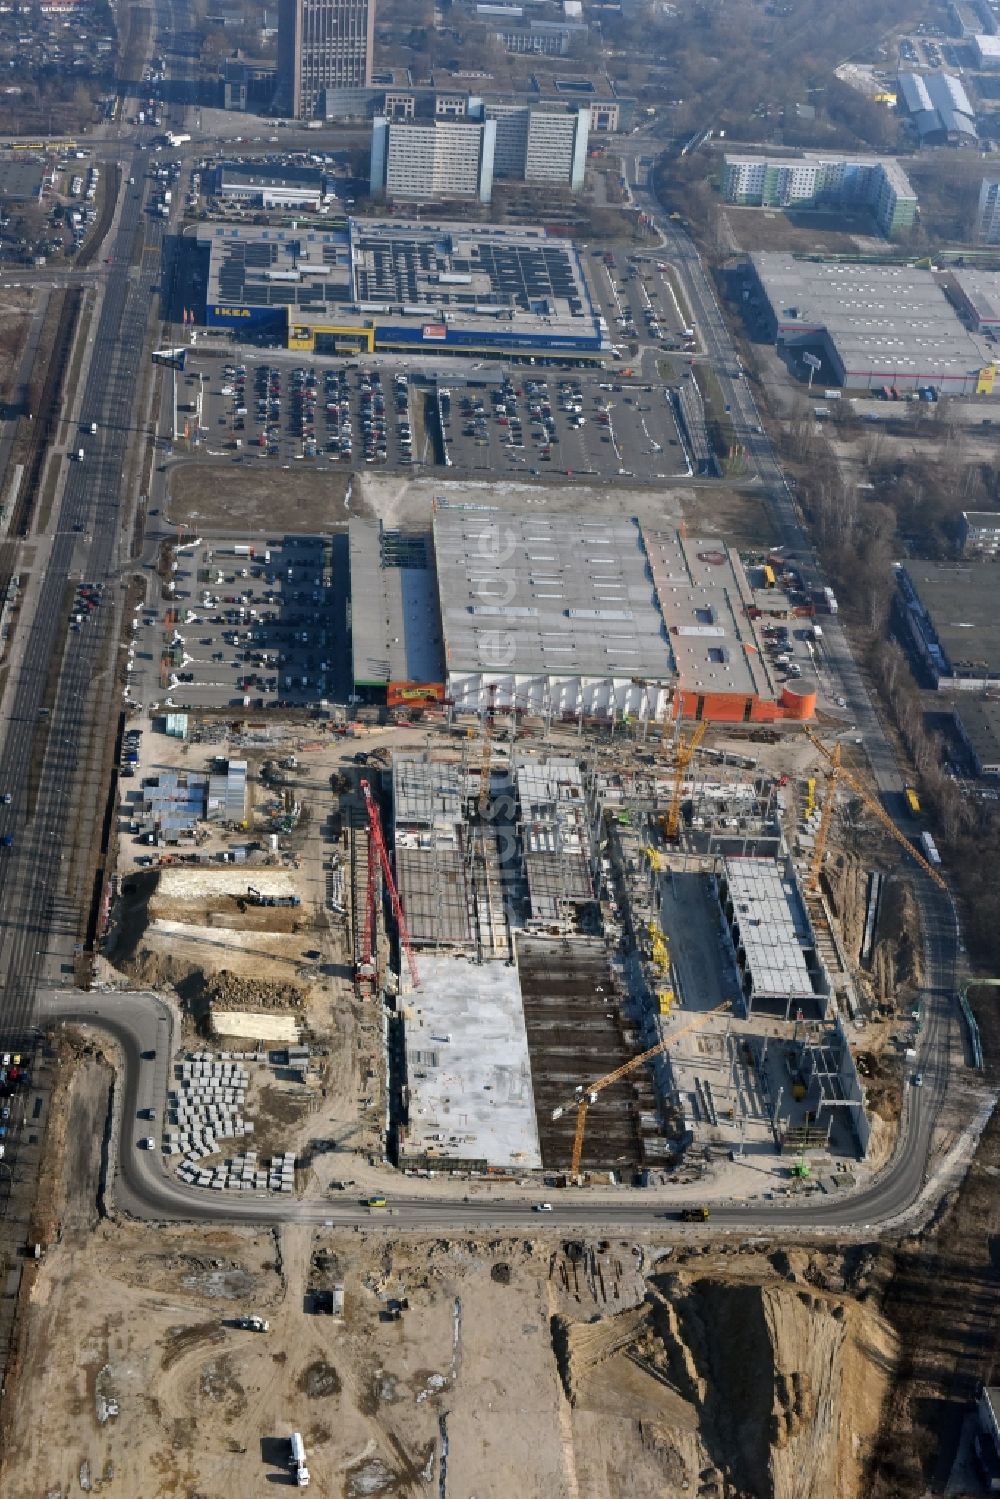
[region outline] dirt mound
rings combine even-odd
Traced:
[[[896,878],[889,878],[883,888],[873,946],[872,975],[880,1001],[891,1002],[923,985],[923,963],[922,942],[918,909],[909,884]]]
[[[298,1379],[298,1389],[309,1398],[327,1398],[339,1395],[343,1386],[339,1375],[334,1367],[322,1360],[317,1360],[304,1369]]]
[[[296,983],[279,983],[250,979],[234,974],[226,969],[222,969],[206,982],[206,994],[211,1007],[225,1010],[242,1009],[258,1010],[263,1009],[293,1010],[302,1007],[306,993],[303,986]]]
[[[724,1499],[847,1499],[855,1494],[867,1443],[874,1438],[895,1352],[891,1332],[875,1313],[844,1296],[815,1291],[799,1281],[799,1266],[783,1259],[774,1277],[758,1283],[677,1273],[649,1280],[646,1303],[620,1315],[578,1323],[560,1314],[551,1319],[552,1344],[565,1391],[576,1412],[618,1413],[655,1430],[660,1440],[660,1493],[707,1492]]]
[[[823,873],[823,883],[832,911],[838,922],[843,943],[849,955],[855,960],[859,958],[863,942],[867,903],[868,872],[858,859],[850,855],[842,853],[827,861]]]
[[[873,942],[870,966],[872,988],[879,1003],[892,1004],[923,983],[922,948],[918,910],[908,881],[889,875],[883,885]],[[828,862],[824,870],[824,886],[847,952],[855,961],[861,956],[867,912],[869,868],[853,855],[842,853]]]

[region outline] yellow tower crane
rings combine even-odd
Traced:
[[[837,783],[841,770],[841,758],[842,746],[838,740],[830,757],[832,767],[822,808],[807,885],[807,889],[810,894],[815,894],[818,889],[820,877],[834,806]]]
[[[853,774],[841,765],[837,769],[837,777],[847,783],[885,830],[909,855],[940,889],[947,890],[946,882],[940,874],[917,850],[911,842],[896,826],[879,802]],[[835,752],[828,749],[811,730],[805,727],[804,732],[816,749],[830,762],[834,763]]]
[[[689,740],[685,741],[678,740],[674,750],[674,778],[670,804],[664,824],[665,837],[669,840],[674,840],[678,837],[680,823],[681,793],[684,775],[704,737],[707,729],[707,721],[701,720],[697,724]]]
[[[557,1120],[573,1107],[577,1108],[577,1116],[570,1171],[571,1177],[576,1177],[579,1173],[588,1110],[601,1092],[651,1059],[665,1051],[684,1035],[704,1025],[713,1016],[732,1008],[729,1000],[707,1012],[696,1017],[656,1045],[637,1055],[621,1066],[598,1080],[578,1089],[576,1098],[566,1105],[552,1110],[552,1120]]]

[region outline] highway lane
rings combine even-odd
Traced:
[[[111,582],[118,563],[119,538],[129,499],[121,487],[132,426],[136,376],[150,305],[158,274],[160,230],[153,220],[143,221],[140,198],[130,195],[124,205],[94,340],[93,356],[80,412],[84,461],[68,463],[35,616],[20,623],[24,636],[17,680],[8,689],[8,725],[0,757],[0,786],[13,797],[3,825],[15,841],[0,862],[0,1036],[11,1045],[32,1026],[32,993],[48,938],[46,912],[58,897],[63,834],[73,794],[93,796],[95,787],[76,784],[81,755],[96,708],[94,696],[106,647],[116,642],[114,599],[96,613],[87,629],[67,638],[67,580],[72,577]],[[39,716],[53,662],[60,674],[49,717]],[[100,424],[96,439],[88,433],[92,420]],[[149,256],[145,235],[150,235],[154,254]],[[106,707],[99,728],[108,728]]]
[[[74,852],[85,860],[100,831],[103,809],[94,772],[121,702],[116,676],[121,604],[117,571],[127,552],[131,498],[122,486],[136,426],[136,402],[147,327],[159,280],[163,225],[146,213],[146,188],[124,186],[130,174],[142,185],[145,159],[136,142],[123,183],[118,219],[106,246],[108,264],[100,266],[101,305],[90,325],[92,348],[81,391],[69,390],[64,414],[79,420],[80,436],[70,427],[68,453],[84,447],[84,462],[72,461],[54,445],[47,462],[63,465],[45,538],[27,540],[19,562],[33,573],[11,651],[0,751],[0,793],[10,793],[11,806],[0,806],[0,831],[11,836],[13,845],[0,851],[0,1044],[5,1050],[26,1051],[34,1030],[37,985],[43,973],[71,972],[81,921],[81,894],[73,863]],[[106,583],[105,602],[80,633],[67,632],[73,579]],[[17,1168],[19,1134],[15,1130],[7,1140],[4,1198]]]
[[[74,897],[62,877],[70,862],[64,840],[82,807],[85,827],[99,829],[102,809],[96,806],[97,787],[88,779],[89,753],[112,730],[119,699],[115,678],[121,599],[116,574],[125,557],[131,497],[123,491],[129,450],[136,428],[136,402],[149,318],[158,288],[164,225],[148,211],[149,187],[144,177],[146,160],[136,138],[123,173],[119,214],[102,271],[103,295],[91,336],[93,347],[79,407],[80,436],[70,438],[70,452],[83,448],[83,462],[50,454],[49,462],[65,462],[61,488],[50,524],[50,540],[39,597],[32,616],[19,622],[19,667],[6,692],[5,732],[0,755],[0,792],[10,792],[12,805],[3,809],[1,831],[12,836],[13,846],[0,852],[0,1041],[6,1050],[18,1047],[33,1028],[35,989],[47,954],[71,962],[78,915]],[[80,633],[67,634],[69,579],[106,583],[105,602]],[[162,0],[165,23],[180,22],[187,13],[186,0]],[[51,675],[58,675],[53,698]]]

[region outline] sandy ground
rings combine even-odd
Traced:
[[[237,528],[248,535],[269,531],[315,534],[330,530],[346,519],[345,499],[351,475],[336,471],[324,473],[301,469],[290,470],[249,464],[224,466],[185,461],[170,472],[167,512],[173,523],[213,531]]]
[[[173,523],[213,531],[237,528],[246,535],[263,532],[313,534],[341,527],[352,515],[381,519],[389,526],[425,526],[430,522],[434,500],[443,498],[454,503],[484,504],[518,511],[538,507],[555,514],[576,513],[587,506],[667,526],[680,520],[685,503],[694,504],[697,492],[680,485],[645,489],[607,485],[600,487],[561,479],[559,485],[510,481],[447,481],[440,478],[412,479],[403,474],[348,474],[273,470],[184,463],[170,474],[167,513]]]
[[[82,1476],[111,1499],[228,1498],[287,1481],[288,1436],[301,1431],[316,1492],[326,1496],[437,1495],[446,1442],[448,1493],[487,1499],[612,1499],[773,1493],[777,1499],[852,1498],[896,1354],[891,1334],[869,1302],[859,1303],[876,1270],[865,1254],[674,1252],[626,1240],[562,1246],[555,1240],[404,1240],[295,1227],[273,1234],[93,1222],[90,1206],[97,1162],[93,1152],[65,1176],[62,1231],[38,1269],[27,1326],[29,1372],[16,1391],[0,1482],[5,1499],[76,1493]],[[69,1132],[93,1128],[108,1074],[92,1064],[78,1067],[62,1103]],[[343,1316],[316,1314],[312,1292],[344,1286]],[[252,1311],[269,1321],[266,1335],[235,1328],[232,1319]]]
[[[0,289],[0,326],[3,330],[0,336],[0,399],[6,400],[11,394],[11,383],[16,371],[36,294],[31,289],[6,286]]]
[[[126,983],[177,994],[184,1014],[183,1037],[187,1047],[226,1042],[212,1016],[230,1010],[291,1017],[316,1056],[305,1095],[287,1087],[253,1088],[250,1110],[260,1147],[294,1150],[311,1161],[310,1177],[299,1186],[310,1193],[327,1190],[332,1180],[351,1180],[371,1190],[385,1190],[382,1121],[385,1062],[379,1025],[353,993],[348,921],[326,906],[326,868],[334,850],[349,869],[347,852],[329,830],[331,816],[346,813],[353,801],[330,791],[330,775],[344,770],[358,749],[431,747],[438,754],[460,753],[467,741],[442,727],[386,729],[360,739],[322,736],[308,752],[293,738],[271,756],[297,749],[299,766],[285,772],[310,813],[299,830],[283,839],[278,857],[266,852],[239,866],[172,866],[139,874],[115,917],[118,940],[108,955]],[[871,1159],[858,1169],[865,1175],[886,1157],[894,1140],[903,1065],[901,1045],[889,1023],[859,1031],[856,1044],[864,1048],[876,1131]],[[805,775],[817,771],[817,751],[801,735],[770,744],[712,731],[713,746],[751,757],[771,774],[788,774],[786,834],[795,839]],[[831,909],[849,955],[856,960],[863,934],[867,868],[893,866],[875,846],[856,849],[851,882],[832,891]],[[860,981],[868,999],[888,1002],[911,977],[898,938],[907,926],[899,912],[891,928],[881,932],[872,974]],[[715,1199],[731,1185],[740,1195],[786,1187],[781,1162],[768,1157],[768,1172],[755,1171],[748,1182],[738,1167],[718,1163],[705,1187]],[[143,752],[152,767],[167,762],[199,767],[226,745],[186,744],[147,732]],[[299,896],[297,907],[259,907],[245,902],[249,886],[277,896]],[[267,791],[254,780],[265,751],[238,747],[251,761],[251,785],[256,812],[263,810]],[[571,732],[556,731],[553,740],[575,754],[580,743]],[[206,848],[247,838],[243,831],[225,836],[215,833]],[[619,769],[628,757],[627,745],[609,748]],[[315,1140],[334,1140],[336,1152],[315,1151]],[[825,960],[832,963],[835,953],[828,941]],[[261,839],[263,824],[251,831]]]

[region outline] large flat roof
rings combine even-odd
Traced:
[[[879,266],[856,263],[798,259],[786,252],[756,252],[750,257],[781,334],[826,334],[847,372],[872,372],[894,377],[962,378],[981,368],[987,359],[978,340],[965,328],[933,272],[909,266]]]
[[[962,731],[981,766],[987,768],[1000,765],[1000,703],[985,699],[977,695],[963,694],[962,701],[955,704],[954,713],[960,719]]]
[[[641,531],[636,521],[609,516],[581,517],[513,514],[485,507],[439,505],[434,518],[434,539],[447,671],[594,678],[639,678],[668,683],[674,675],[672,651],[647,566]]]
[[[997,611],[997,574],[994,566],[989,564],[936,563],[907,559],[905,572],[930,620],[931,626],[952,670],[964,675],[1000,676],[1000,615]]]
[[[1000,272],[964,267],[951,271],[951,278],[962,295],[966,299],[980,323],[1000,323]]]
[[[643,537],[656,594],[668,630],[679,679],[685,691],[746,694],[767,698],[776,692],[763,654],[759,648],[746,610],[754,604],[753,591],[737,553],[718,538],[689,538],[676,531],[662,532],[643,527]]]
[[[421,989],[406,997],[404,1026],[410,1105],[410,1127],[403,1154],[427,1153],[464,1160],[483,1160],[495,1166],[531,1169],[541,1165],[525,1020],[517,967],[502,962],[474,963],[464,958],[420,955]]]
[[[25,161],[17,160],[0,163],[0,198],[12,201],[27,201],[40,198],[45,172],[43,164],[39,161]],[[84,175],[82,172],[68,175]]]
[[[206,298],[208,306],[294,307],[297,321],[378,327],[389,334],[393,328],[438,343],[446,342],[449,328],[492,335],[493,342],[517,333],[531,333],[557,345],[608,346],[607,329],[591,297],[576,245],[539,227],[349,219],[344,227],[299,229],[213,223],[200,228],[198,242],[211,251]],[[440,325],[441,333],[425,332]]]
[[[444,666],[435,572],[429,533],[387,531],[381,523],[354,517],[349,524],[352,663],[354,685],[385,685],[390,682],[427,684],[443,682]]]
[[[724,869],[753,986],[753,998],[814,998],[815,991],[806,963],[803,945],[810,935],[800,915],[794,886],[780,865],[769,859],[739,858],[725,860]]]

